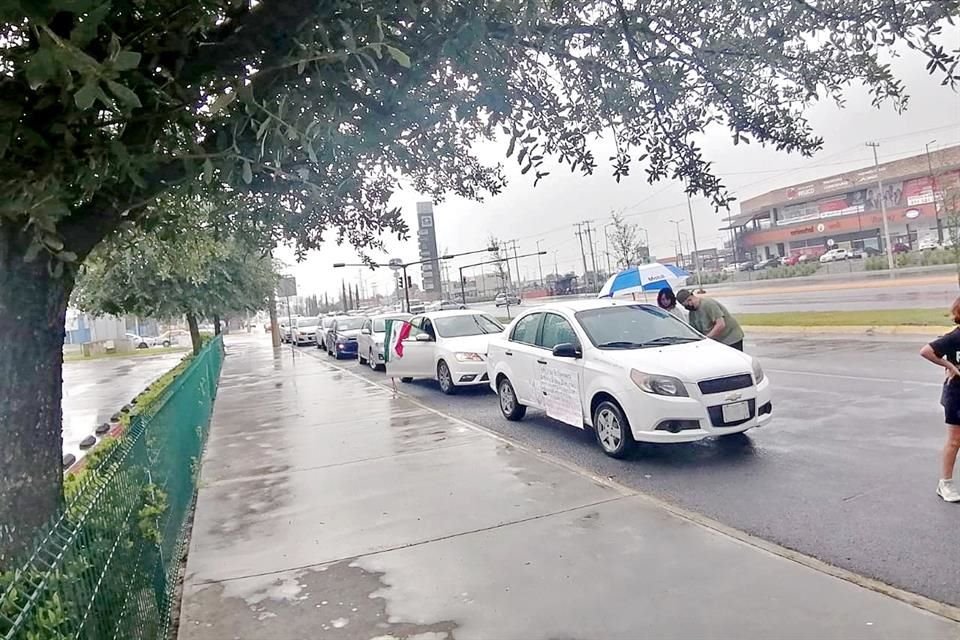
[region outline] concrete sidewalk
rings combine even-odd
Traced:
[[[953,622],[770,553],[677,516],[643,497],[604,483],[431,410],[304,353],[274,352],[263,336],[231,338],[203,469],[184,590],[180,640],[409,639],[427,640],[605,638],[957,638],[960,628]]]

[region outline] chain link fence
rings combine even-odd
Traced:
[[[132,418],[128,430],[92,468],[88,468],[62,510],[43,531],[26,561],[17,569],[0,574],[0,637],[4,640],[106,640],[115,639],[160,640],[171,637],[177,621],[170,619],[184,558],[187,527],[197,487],[200,459],[208,428],[223,359],[222,338],[212,339],[147,411]]]

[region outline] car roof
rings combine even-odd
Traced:
[[[525,309],[524,315],[530,312],[541,311],[565,311],[569,313],[574,313],[582,311],[615,307],[643,305],[656,307],[655,303],[648,299],[648,301],[628,299],[624,298],[615,299],[607,298],[594,298],[590,299],[579,299],[566,301],[554,302]],[[651,292],[647,297],[655,299],[655,295]]]
[[[397,311],[399,312],[386,313],[378,314],[367,317],[372,320],[383,319],[392,319],[405,318],[412,317],[412,315],[407,313]]]

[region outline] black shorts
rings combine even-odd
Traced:
[[[941,398],[941,404],[944,409],[945,419],[945,423],[949,425],[960,426],[960,389],[951,388],[944,386]]]

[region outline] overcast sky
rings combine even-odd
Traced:
[[[543,257],[543,273],[553,272],[555,261],[561,273],[583,270],[579,244],[573,223],[591,219],[600,230],[608,222],[611,211],[622,210],[628,219],[647,229],[653,255],[674,256],[677,228],[669,220],[681,220],[682,241],[688,245],[691,237],[685,197],[679,183],[646,184],[644,168],[634,165],[631,177],[617,185],[608,166],[600,163],[594,175],[583,177],[562,169],[545,178],[535,189],[527,176],[521,176],[511,160],[506,165],[511,182],[502,194],[480,203],[452,198],[434,206],[439,252],[463,252],[482,248],[491,233],[503,240],[518,239],[519,254],[537,251],[537,241],[548,254]],[[908,52],[894,62],[894,69],[905,83],[911,96],[908,112],[898,115],[890,105],[874,110],[863,88],[850,88],[844,110],[826,102],[815,106],[808,112],[815,131],[825,139],[824,148],[812,158],[786,154],[754,144],[733,146],[727,129],[707,130],[704,153],[728,188],[741,200],[795,183],[872,165],[872,151],[864,145],[869,139],[880,142],[879,153],[881,162],[923,153],[925,143],[935,140],[932,149],[960,143],[960,96],[926,73],[922,57]],[[367,293],[375,281],[381,294],[393,290],[389,270],[331,269],[334,262],[356,262],[356,250],[331,243],[296,264],[292,251],[281,249],[276,256],[290,264],[289,272],[297,277],[300,295],[329,293],[331,299],[339,297],[341,277],[354,284],[362,277]],[[376,259],[417,260],[415,203],[422,198],[412,191],[396,198],[413,233],[410,241],[389,241],[387,254],[371,254]],[[720,246],[724,213],[716,213],[704,199],[692,200],[699,248]],[[537,278],[537,259],[520,260],[520,268],[526,278]],[[483,157],[495,160],[504,153],[505,144],[482,147]],[[594,235],[598,264],[605,264],[602,232]],[[476,256],[450,261],[450,274],[456,280],[457,266],[477,261]],[[410,271],[419,284],[419,272]],[[740,211],[734,203],[732,213]]]

